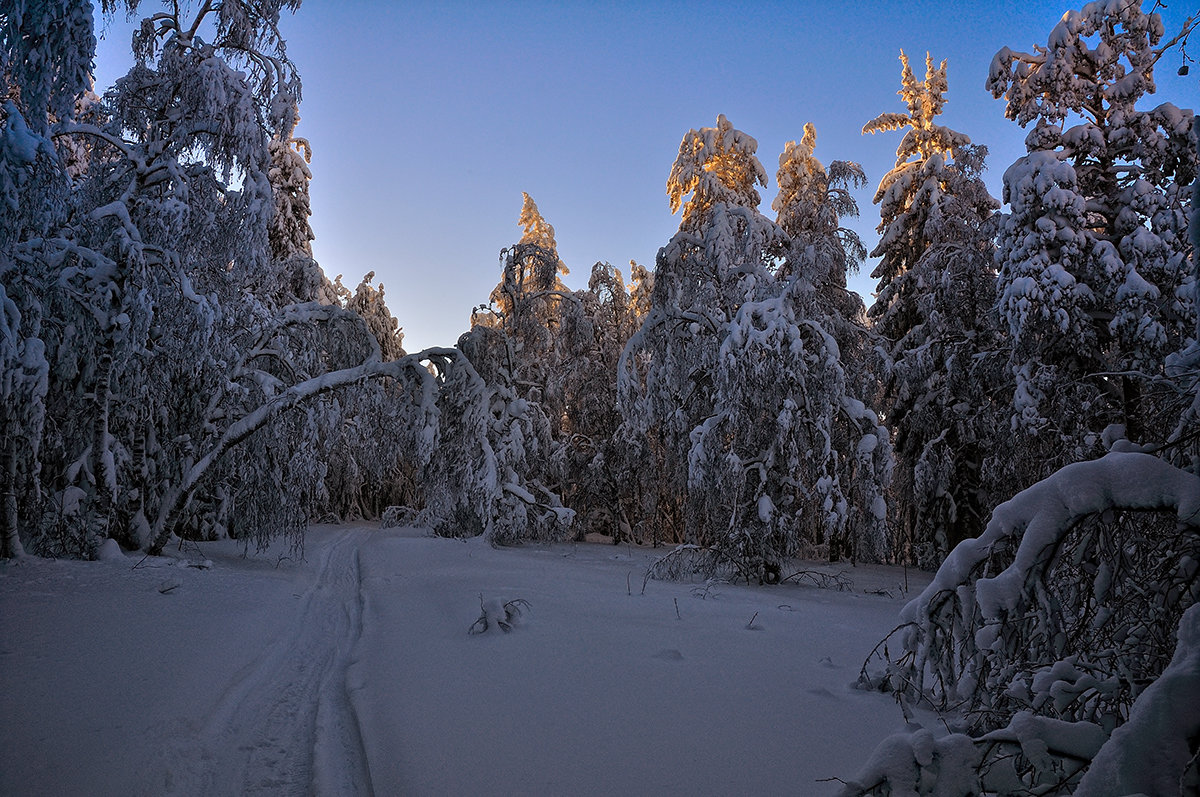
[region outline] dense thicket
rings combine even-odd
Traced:
[[[414,478],[443,437],[436,404],[443,384],[474,386],[470,401],[482,402],[482,385],[456,350],[405,358],[397,325],[369,274],[353,293],[324,277],[309,250],[307,142],[294,136],[301,83],[278,35],[278,16],[298,2],[204,3],[188,18],[176,7],[146,17],[133,40],[136,63],[102,98],[91,92],[92,10],[89,3],[19,3],[5,8],[0,94],[5,97],[0,124],[0,348],[3,436],[0,458],[0,535],[6,556],[23,554],[96,556],[109,539],[129,547],[161,548],[172,536],[257,538],[300,533],[313,518],[373,515],[392,502],[420,503],[436,485]]]
[[[1025,155],[1005,172],[1005,198],[1010,206],[997,235],[998,297],[1012,375],[1012,456],[1000,466],[1009,489],[1045,476],[995,509],[983,534],[954,548],[926,590],[905,608],[900,625],[863,669],[862,683],[894,692],[902,704],[926,704],[958,727],[940,739],[926,731],[887,739],[844,793],[848,795],[895,793],[1191,794],[1200,786],[1200,735],[1192,707],[1200,690],[1196,635],[1200,587],[1200,458],[1196,458],[1197,402],[1200,392],[1196,330],[1200,217],[1195,181],[1200,149],[1194,115],[1167,102],[1143,111],[1135,103],[1154,88],[1153,68],[1161,56],[1200,24],[1193,16],[1176,39],[1167,40],[1160,18],[1132,3],[1091,3],[1066,15],[1032,54],[1003,49],[994,58],[987,87],[1007,102],[1006,114],[1023,126],[1033,121]]]
[[[659,253],[649,313],[622,353],[619,378],[623,434],[642,443],[635,470],[649,487],[636,524],[654,541],[684,542],[714,549],[733,560],[744,575],[777,574],[782,563],[801,553],[874,560],[886,556],[884,487],[890,466],[889,436],[846,377],[835,332],[850,343],[857,309],[844,292],[846,266],[858,252],[838,223],[839,213],[857,212],[844,190],[845,179],[861,174],[856,165],[835,163],[829,173],[812,155],[816,135],[810,124],[799,147],[792,141],[780,162],[781,195],[774,204],[785,227],[759,213],[757,185],[766,185],[765,171],[755,156],[757,142],[720,116],[715,127],[692,130],[684,138],[666,186],[673,210],[683,209],[680,230]]]

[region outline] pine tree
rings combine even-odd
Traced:
[[[994,416],[979,355],[997,345],[995,326],[991,319],[995,288],[989,220],[998,203],[988,194],[981,177],[986,149],[935,121],[945,105],[946,61],[936,67],[928,54],[924,81],[917,80],[903,51],[901,95],[908,112],[882,114],[863,127],[864,134],[904,129],[894,168],[882,179],[874,198],[881,208],[880,241],[871,254],[881,258],[873,274],[879,281],[876,301],[867,312],[885,348],[884,413],[896,447],[897,469],[891,497],[898,554],[926,566],[938,563],[960,540],[978,535],[994,502],[984,486],[984,459],[994,435],[992,423]]]
[[[994,96],[1006,99],[1006,116],[1023,126],[1034,124],[1025,142],[1029,153],[1006,170],[1004,195],[1012,210],[999,235],[1000,311],[1013,337],[1012,367],[1017,381],[1013,423],[1047,449],[1062,451],[1056,463],[1095,455],[1107,424],[1120,425],[1107,437],[1124,436],[1136,441],[1163,439],[1175,418],[1163,363],[1194,332],[1196,309],[1186,241],[1188,186],[1197,176],[1192,113],[1167,102],[1145,111],[1136,105],[1155,89],[1153,70],[1160,56],[1194,29],[1200,18],[1188,19],[1179,35],[1166,42],[1161,18],[1134,3],[1090,3],[1066,14],[1051,32],[1048,44],[1028,53],[1003,48],[993,60],[987,86]]]

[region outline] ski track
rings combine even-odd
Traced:
[[[363,614],[360,546],[370,532],[355,529],[344,532],[318,549],[319,562],[314,582],[300,595],[300,605],[290,622],[260,656],[232,679],[215,707],[197,728],[172,733],[167,741],[163,777],[153,793],[180,795],[271,794],[374,794],[358,719],[351,699]]]

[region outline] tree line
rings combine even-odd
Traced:
[[[995,506],[1063,467],[1115,448],[1145,451],[1183,471],[1200,472],[1200,283],[1194,254],[1197,156],[1194,114],[1167,102],[1143,109],[1160,56],[1185,42],[1195,20],[1169,39],[1157,16],[1131,4],[1025,52],[1003,49],[995,56],[986,87],[1028,133],[1027,154],[1004,170],[1004,212],[982,183],[987,148],[938,122],[947,89],[947,65],[927,56],[923,76],[901,55],[901,109],[868,120],[863,133],[900,135],[895,166],[878,184],[877,294],[868,308],[846,283],[868,257],[867,245],[841,222],[860,213],[851,191],[868,180],[858,163],[818,159],[812,124],[780,154],[770,218],[760,207],[769,180],[753,138],[724,117],[684,135],[665,188],[680,229],[658,252],[653,269],[594,264],[585,289],[567,289],[552,227],[525,194],[519,240],[501,252],[499,282],[455,346],[410,354],[372,273],[353,290],[327,278],[311,255],[309,142],[296,136],[302,86],[277,27],[298,0],[227,0],[149,14],[132,40],[136,64],[101,97],[92,92],[93,11],[85,0],[14,4],[0,19],[0,424],[0,537],[4,555],[95,556],[107,540],[156,552],[172,539],[301,537],[313,520],[378,517],[389,507],[445,536],[485,535],[497,545],[602,533],[619,542],[698,545],[748,579],[770,580],[788,558],[808,557],[937,565],[957,543],[981,534]],[[104,0],[101,12],[136,11],[139,3]]]

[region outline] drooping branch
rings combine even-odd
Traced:
[[[228,452],[276,417],[321,394],[367,380],[381,378],[413,378],[421,387],[421,411],[426,417],[426,426],[436,425],[438,411],[435,405],[437,389],[451,368],[473,368],[457,349],[439,347],[429,349],[389,362],[367,362],[360,365],[323,374],[292,386],[230,426],[212,448],[187,471],[179,485],[170,489],[164,497],[152,529],[151,541],[146,551],[154,555],[159,554],[173,532],[179,514],[187,504],[197,486],[211,468]],[[427,362],[433,366],[433,370],[425,366]]]

